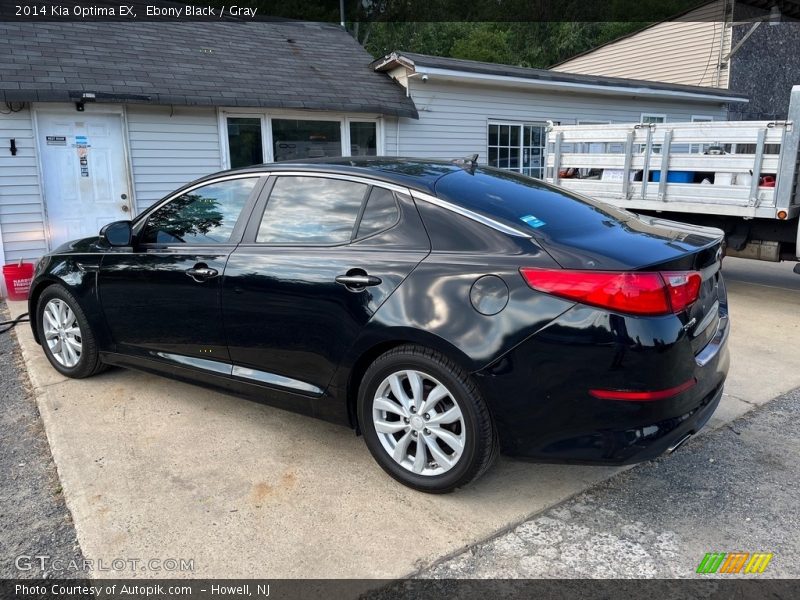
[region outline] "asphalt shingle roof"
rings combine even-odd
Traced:
[[[191,22],[0,22],[0,102],[37,101],[58,102],[79,100],[83,93],[94,92],[98,102],[109,102],[285,108],[372,113],[417,118],[416,107],[400,85],[370,67],[372,58],[350,35],[335,25],[315,23],[251,21]]]

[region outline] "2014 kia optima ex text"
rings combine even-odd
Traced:
[[[284,408],[347,425],[361,432],[372,455],[386,472],[404,484],[427,492],[446,492],[466,484],[486,471],[498,452],[537,460],[618,464],[650,459],[680,444],[704,425],[718,404],[728,368],[726,341],[729,328],[726,294],[721,274],[722,232],[629,213],[519,174],[477,166],[470,161],[440,162],[390,157],[273,164],[219,173],[191,183],[152,206],[133,220],[108,224],[97,237],[72,242],[45,256],[39,263],[29,299],[33,332],[54,368],[68,377],[88,377],[109,364],[142,369],[209,385]]]

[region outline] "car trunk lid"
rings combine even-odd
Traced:
[[[577,232],[573,235],[561,234],[557,240],[543,234],[535,236],[549,254],[565,269],[593,270],[655,271],[663,273],[695,271],[701,275],[701,281],[697,300],[686,309],[685,320],[695,353],[699,352],[713,336],[718,326],[721,310],[725,310],[727,305],[721,271],[723,232],[716,229],[685,224],[652,217],[634,215],[602,231]]]

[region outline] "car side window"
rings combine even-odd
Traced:
[[[368,187],[366,184],[332,178],[288,175],[277,177],[269,197],[256,237],[257,243],[329,245],[349,242]]]
[[[399,219],[399,209],[395,196],[393,192],[384,188],[374,187],[371,191],[365,208],[359,224],[357,232],[355,237],[359,239],[387,229],[396,224]]]
[[[235,225],[259,177],[222,181],[194,189],[175,198],[155,211],[149,216],[140,236],[140,243],[149,244],[224,244],[230,241]]]

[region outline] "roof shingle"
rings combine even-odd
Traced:
[[[401,86],[370,67],[371,57],[349,34],[333,24],[259,21],[213,22],[58,22],[18,23],[0,22],[0,38],[24,39],[24,44],[0,44],[0,101],[53,101],[78,100],[84,92],[96,92],[98,101],[108,102],[269,107],[294,107],[318,110],[369,113],[417,118],[416,108]]]

